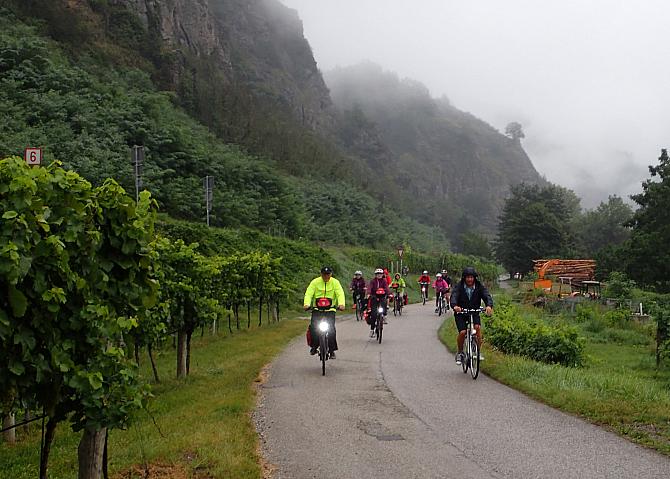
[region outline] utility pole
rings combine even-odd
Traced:
[[[203,179],[203,183],[205,194],[206,210],[207,226],[210,226],[210,213],[212,208],[213,200],[214,177],[208,175]]]
[[[134,168],[135,181],[136,197],[136,202],[139,202],[139,192],[142,187],[142,176],[144,159],[145,155],[145,151],[144,146],[134,145],[132,151],[132,161]]]

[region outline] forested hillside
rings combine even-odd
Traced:
[[[44,145],[47,162],[58,159],[96,184],[114,176],[129,192],[135,189],[129,151],[132,145],[143,144],[147,149],[143,181],[166,213],[181,219],[204,220],[205,210],[202,179],[206,174],[216,176],[212,224],[232,227],[245,226],[295,238],[378,245],[407,240],[424,249],[429,247],[429,241],[436,245],[444,244],[444,237],[429,228],[398,217],[372,197],[333,178],[325,182],[313,179],[291,177],[278,168],[276,161],[250,154],[240,147],[225,143],[174,104],[174,95],[157,91],[148,74],[141,69],[124,66],[110,67],[91,54],[75,60],[58,44],[40,35],[45,24],[27,25],[5,10],[0,19],[0,116],[0,155],[19,154],[26,145]],[[362,220],[350,223],[352,215]]]
[[[318,69],[296,12],[282,6],[277,0],[213,0],[190,2],[183,0],[0,0],[3,10],[2,110],[12,119],[0,126],[0,154],[17,154],[28,144],[44,145],[48,159],[57,158],[95,182],[112,175],[127,187],[133,186],[128,149],[137,143],[148,147],[144,182],[167,213],[180,218],[201,220],[205,214],[200,181],[206,175],[216,176],[213,223],[222,226],[248,226],[296,238],[362,244],[386,245],[404,241],[424,250],[446,246],[446,235],[457,243],[462,232],[474,227],[491,234],[502,202],[512,183],[541,181],[521,147],[475,118],[433,99],[421,88],[384,80],[382,72],[366,76],[368,81],[343,86],[342,77],[329,76],[335,104]],[[371,88],[385,90],[363,102]],[[397,98],[382,108],[376,108],[388,98]]]

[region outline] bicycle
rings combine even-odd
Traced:
[[[373,301],[371,301],[371,310],[370,314],[372,314],[375,322],[375,336],[378,342],[381,344],[383,334],[384,316],[386,309],[386,293],[384,289],[378,289],[375,293]]]
[[[396,285],[395,287],[392,283],[392,288],[394,291],[394,311],[393,309],[394,316],[398,316],[398,315],[402,316],[403,303],[404,303],[403,297],[398,290],[398,286]]]
[[[429,283],[422,282],[421,284],[420,282],[423,305],[425,305],[428,298],[428,287]]]
[[[446,313],[447,309],[448,309],[446,296],[444,291],[439,291],[438,293],[437,302],[438,316],[440,316],[444,313]]]
[[[355,302],[356,308],[356,321],[360,321],[364,320],[364,315],[366,307],[365,295],[363,291],[356,291],[356,298]]]
[[[480,368],[480,359],[481,357],[479,345],[477,341],[476,331],[473,322],[473,314],[485,312],[484,308],[479,308],[477,309],[464,309],[460,312],[454,314],[462,314],[467,315],[466,326],[466,336],[463,354],[466,356],[462,360],[461,364],[464,374],[470,371],[473,380],[476,380],[478,376]]]

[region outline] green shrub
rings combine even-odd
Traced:
[[[598,313],[597,309],[595,305],[588,303],[590,304],[577,304],[575,310],[575,315],[574,320],[578,323],[585,323],[593,320],[597,318]]]
[[[568,366],[580,366],[583,362],[583,345],[576,328],[562,325],[549,325],[523,317],[515,306],[504,304],[497,307],[495,316],[489,323],[487,329],[487,338],[492,345],[504,353],[521,355],[547,363],[556,363]]]

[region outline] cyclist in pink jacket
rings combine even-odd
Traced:
[[[435,290],[436,294],[436,308],[435,312],[437,313],[438,311],[440,295],[441,292],[443,297],[447,297],[447,294],[450,286],[442,275],[441,273],[437,273],[435,281],[432,286]]]

